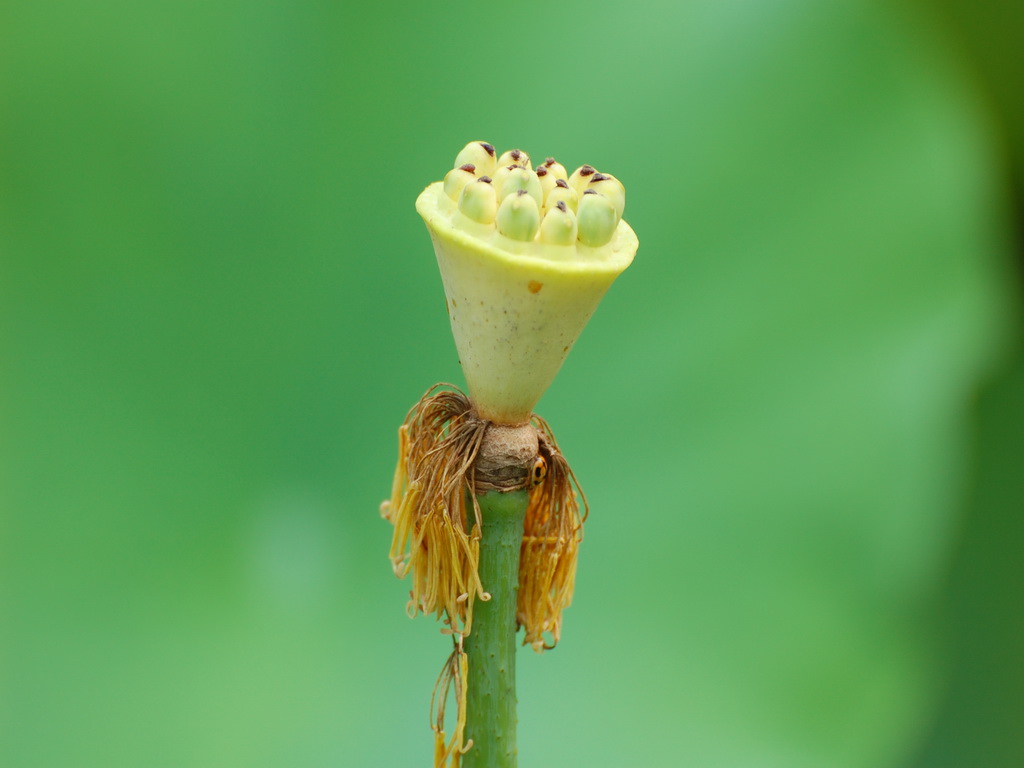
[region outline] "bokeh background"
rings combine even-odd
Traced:
[[[429,765],[428,699],[448,646],[432,619],[405,617],[406,585],[392,578],[379,502],[389,491],[398,423],[434,381],[462,382],[430,244],[412,202],[471,138],[611,171],[628,185],[627,217],[642,239],[636,262],[612,289],[538,409],[552,424],[592,503],[574,604],[555,652],[519,654],[520,764],[720,768],[998,768],[1024,765],[1024,360],[1021,353],[1021,191],[1024,178],[1024,12],[1012,3],[713,0],[491,4],[266,0],[13,2],[0,8],[0,764],[5,768],[247,768]]]

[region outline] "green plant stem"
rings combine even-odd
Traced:
[[[524,490],[505,493],[492,492],[479,496],[479,502],[483,521],[479,560],[479,572],[484,590],[491,594],[490,601],[475,601],[472,629],[465,642],[468,659],[468,680],[466,738],[473,740],[473,746],[462,759],[463,768],[515,768],[517,764],[516,728],[517,724],[515,683],[516,615],[520,555],[528,493]]]

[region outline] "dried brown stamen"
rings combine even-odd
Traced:
[[[471,633],[474,601],[491,599],[480,581],[478,566],[482,515],[476,494],[530,488],[521,547],[516,619],[524,629],[524,641],[538,651],[552,648],[559,641],[562,611],[571,601],[586,501],[545,420],[535,415],[528,424],[500,425],[478,418],[467,396],[450,385],[435,385],[411,409],[399,431],[399,456],[390,501],[382,505],[382,514],[395,525],[390,557],[397,576],[412,575],[408,613],[436,613],[446,626],[440,631],[453,638],[454,648],[437,680],[431,702],[431,726],[435,733],[435,766],[456,765],[472,742],[464,743],[466,690],[469,660],[463,648],[463,639]],[[456,728],[449,742],[444,731],[445,702],[454,685],[457,711]]]

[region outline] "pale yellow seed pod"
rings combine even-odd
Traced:
[[[556,207],[559,202],[564,203],[573,213],[577,212],[579,199],[577,193],[563,180],[557,180],[554,187],[545,196],[544,207],[545,212],[550,209]]]
[[[444,192],[452,201],[457,203],[464,187],[469,183],[476,180],[475,167],[471,164],[465,164],[458,168],[455,168],[447,173],[444,179]]]
[[[482,179],[465,185],[459,198],[458,207],[463,214],[474,221],[483,224],[489,224],[494,223],[498,206],[495,191],[491,183]]]
[[[575,243],[578,233],[576,217],[563,201],[546,211],[540,227],[539,238],[541,242],[546,244],[567,246]]]
[[[613,203],[602,195],[593,191],[589,191],[580,198],[577,217],[578,229],[578,239],[582,244],[592,247],[599,247],[609,242],[619,221]]]
[[[505,176],[501,186],[497,191],[499,201],[523,189],[533,197],[539,208],[542,205],[544,198],[541,185],[537,175],[534,171],[519,167],[515,167]]]
[[[618,179],[611,175],[598,172],[592,175],[587,189],[593,190],[603,195],[611,201],[616,210],[617,216],[621,219],[624,213],[625,199],[625,191],[624,186]]]
[[[595,168],[589,165],[583,165],[575,170],[568,180],[569,185],[576,191],[577,195],[582,195],[586,189],[590,181],[590,177],[597,172]]]
[[[528,169],[532,169],[531,161],[528,154],[518,149],[513,149],[505,152],[498,158],[497,163],[498,167],[510,165],[517,165]]]
[[[498,209],[496,220],[498,231],[510,239],[521,241],[532,241],[537,234],[540,224],[540,216],[539,207],[533,197],[524,190],[519,190],[514,194],[508,195],[502,202]]]
[[[469,143],[460,151],[455,160],[453,167],[457,168],[469,163],[475,166],[477,174],[483,176],[493,174],[497,167],[496,152],[494,146],[486,142],[474,141]]]

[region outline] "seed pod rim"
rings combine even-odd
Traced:
[[[591,247],[577,241],[575,254],[569,255],[565,252],[573,246],[550,245],[536,241],[523,242],[514,251],[506,246],[510,239],[501,236],[493,225],[477,225],[472,233],[453,223],[453,211],[468,221],[473,221],[464,215],[443,191],[443,182],[437,181],[425,188],[416,200],[416,210],[427,224],[432,237],[447,239],[481,257],[495,260],[504,264],[510,269],[519,270],[525,265],[544,272],[563,274],[593,274],[620,273],[632,263],[639,244],[638,238],[631,226],[624,219],[620,220],[609,242],[601,246]],[[481,226],[486,226],[486,233],[481,231]]]

